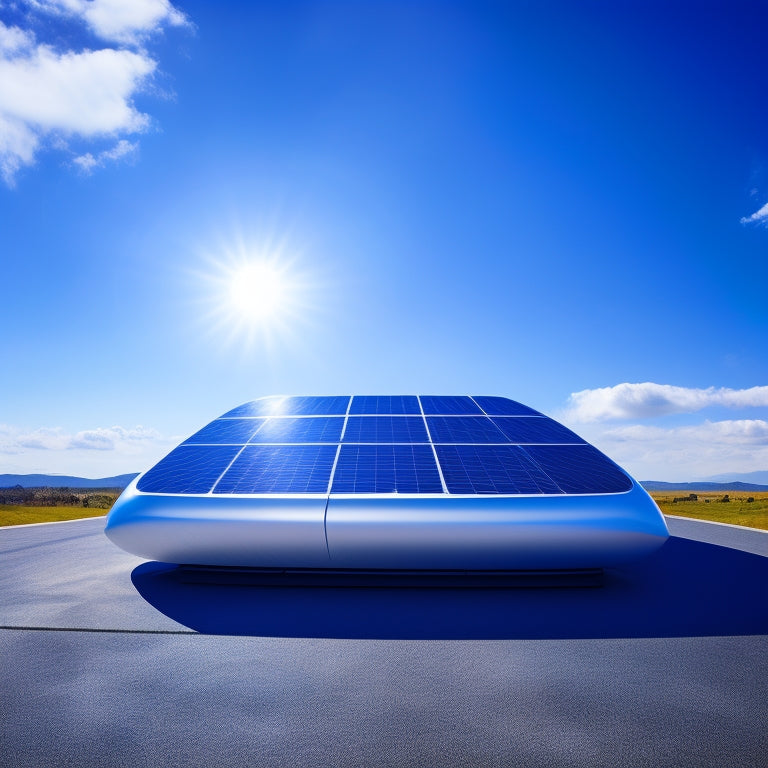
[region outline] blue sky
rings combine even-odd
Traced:
[[[207,3],[154,0],[38,0],[0,4],[0,217],[3,313],[0,394],[0,472],[66,472],[93,477],[145,469],[184,436],[236,404],[267,394],[344,393],[498,394],[512,397],[563,420],[642,479],[684,480],[768,469],[768,109],[764,97],[768,10],[755,3],[439,3],[353,2]],[[282,281],[269,316],[250,319],[233,306],[233,287],[247,263],[267,264]]]

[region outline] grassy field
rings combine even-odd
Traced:
[[[652,492],[652,496],[664,514],[721,522],[768,530],[768,492],[732,493],[728,494],[729,502],[723,502],[724,493],[701,492],[696,494],[697,500],[690,499],[688,492],[666,492],[662,493]],[[73,506],[27,506],[0,504],[0,526],[79,519],[105,515],[109,509]],[[746,501],[750,497],[754,501]]]
[[[768,492],[731,492],[727,494],[728,502],[721,501],[727,495],[723,492],[704,492],[694,493],[697,499],[688,499],[689,492],[651,492],[652,496],[664,514],[674,515],[768,530]]]
[[[105,515],[108,509],[88,508],[69,506],[30,506],[0,505],[0,526],[8,526],[35,523],[71,520]]]

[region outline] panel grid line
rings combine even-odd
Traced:
[[[346,430],[350,411],[354,396],[350,396],[348,402],[343,425],[336,453],[329,480],[327,492],[328,496],[330,497],[331,490],[340,453],[342,444]],[[326,516],[327,514],[327,503],[326,505]],[[326,533],[326,544],[327,542],[327,531]]]
[[[566,493],[561,487],[541,465],[535,458],[535,457],[526,452],[526,455],[531,462],[547,477],[548,477],[553,484],[558,488],[559,488],[561,492]]]
[[[241,455],[247,444],[243,445],[223,472],[221,473],[212,487],[206,495],[212,496],[216,488],[224,476],[229,470],[237,459]],[[266,418],[264,421],[254,433],[251,438],[256,434],[264,427],[268,420]]]
[[[424,422],[429,442],[433,452],[439,475],[443,493],[447,494],[448,491],[443,474],[442,469],[429,429],[420,396],[417,395],[417,398],[422,418]]]
[[[490,416],[475,399],[473,396],[467,395],[465,396],[469,397],[481,411],[485,416],[490,417]]]

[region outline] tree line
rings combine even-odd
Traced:
[[[59,506],[110,509],[121,492],[119,488],[112,489],[106,488],[93,489],[81,488],[72,489],[67,487],[55,488],[51,487],[27,488],[18,485],[10,488],[0,488],[0,504],[18,506]]]

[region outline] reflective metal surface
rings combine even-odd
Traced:
[[[164,562],[247,567],[421,569],[542,569],[603,567],[645,556],[662,545],[668,536],[665,520],[648,494],[636,483],[629,493],[582,496],[496,496],[478,497],[406,495],[221,496],[161,495],[139,493],[132,484],[119,499],[108,516],[106,533],[114,543],[135,555]]]

